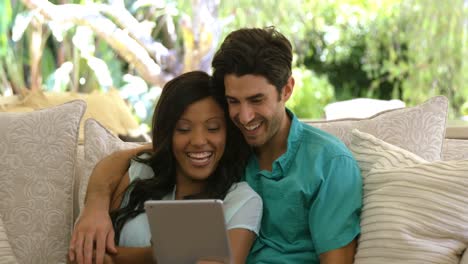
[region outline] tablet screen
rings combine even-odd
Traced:
[[[163,264],[183,263],[192,264],[201,259],[208,260],[214,260],[229,263],[230,257],[230,251],[222,204],[221,200],[212,200],[199,200],[149,201],[145,202],[145,207],[149,222],[152,238],[153,253],[158,264]]]

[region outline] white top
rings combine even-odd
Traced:
[[[259,195],[245,182],[234,183],[228,192],[223,202],[223,206],[227,229],[242,228],[252,231],[258,235],[262,214],[262,201]],[[142,213],[127,222],[122,229],[119,241],[119,246],[130,247],[146,247],[150,246],[151,234],[146,213]],[[145,164],[132,160],[129,170],[130,183],[137,179],[148,179],[154,177],[154,173],[151,167]],[[175,189],[163,198],[163,200],[175,200]],[[125,206],[128,202],[129,197],[128,192],[123,199],[121,207]]]

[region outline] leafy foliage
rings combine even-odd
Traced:
[[[438,1],[407,0],[393,6],[390,15],[376,20],[371,27],[373,34],[367,34],[367,42],[368,52],[366,56],[366,69],[372,81],[371,88],[378,89],[385,81],[393,85],[392,96],[401,98],[409,105],[418,104],[432,96],[441,94],[449,97],[451,105],[451,113],[452,117],[460,115],[459,109],[462,103],[468,101],[467,77],[466,73],[468,57],[468,29],[467,25],[468,11],[468,5],[462,0]]]
[[[208,70],[211,58],[216,47],[229,32],[241,27],[262,27],[274,25],[293,42],[295,54],[294,71],[296,87],[288,106],[302,118],[321,118],[325,104],[335,101],[361,97],[384,99],[402,99],[408,106],[420,103],[432,96],[442,94],[450,98],[452,119],[466,113],[468,98],[468,5],[466,0],[380,0],[329,0],[325,1],[307,0],[249,0],[227,1],[205,0],[123,0],[105,1],[63,0],[50,3],[89,5],[102,8],[104,4],[123,7],[128,15],[137,22],[139,30],[125,27],[129,17],[117,16],[108,10],[102,9],[98,14],[125,31],[146,48],[147,55],[166,76],[174,76],[184,71],[197,68]],[[0,1],[0,94],[21,94],[23,90],[42,85],[42,89],[87,92],[117,87],[135,107],[139,119],[147,121],[159,93],[159,87],[143,76],[136,63],[118,52],[119,45],[107,35],[102,36],[88,25],[69,23],[54,23],[38,11],[26,7],[32,0]],[[154,52],[148,42],[165,48]]]
[[[331,102],[334,98],[334,90],[332,85],[328,81],[326,76],[317,76],[314,72],[303,67],[293,69],[293,75],[295,79],[295,88],[292,96],[288,101],[286,106],[298,116],[302,118],[316,119],[324,117],[324,106]]]
[[[408,105],[418,104],[435,95],[446,95],[450,101],[452,118],[460,115],[460,105],[468,100],[468,92],[466,72],[468,57],[468,28],[466,24],[468,16],[468,5],[462,0],[434,1],[417,0],[408,0],[404,1],[386,1],[373,3],[369,1],[328,1],[322,4],[316,4],[316,17],[312,18],[314,27],[309,28],[309,50],[303,61],[306,66],[321,74],[326,75],[335,88],[336,100],[343,100],[358,97],[366,97],[382,99],[402,99]]]

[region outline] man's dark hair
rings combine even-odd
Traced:
[[[268,80],[270,84],[274,85],[280,94],[282,89],[291,75],[292,53],[292,46],[288,39],[273,27],[265,28],[245,28],[234,31],[228,35],[215,55],[212,63],[213,71],[213,76],[218,86],[222,88],[224,94],[224,77],[228,74],[234,74],[239,77],[248,74],[263,76]]]

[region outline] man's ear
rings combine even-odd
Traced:
[[[283,88],[282,96],[282,100],[285,102],[289,99],[293,92],[294,87],[295,83],[294,77],[290,76],[286,84]]]

